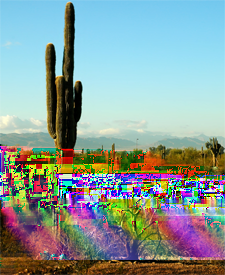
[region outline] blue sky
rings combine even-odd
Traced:
[[[158,132],[182,137],[203,134],[213,136],[225,136],[225,118],[224,105],[225,101],[224,80],[224,1],[72,1],[75,8],[75,59],[74,82],[79,79],[83,85],[83,100],[81,120],[78,124],[78,135],[82,137],[104,136],[109,137],[121,137],[130,131],[139,133]],[[1,32],[0,115],[0,133],[47,132],[45,51],[47,43],[53,43],[56,51],[56,76],[61,75],[64,40],[64,16],[66,1],[0,1]]]

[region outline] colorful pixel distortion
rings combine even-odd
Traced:
[[[27,247],[33,251],[33,256],[37,257],[42,251],[47,251],[51,254],[64,254],[75,259],[85,259],[90,256],[105,259],[126,259],[126,241],[132,240],[133,236],[132,230],[136,226],[138,232],[145,231],[144,222],[153,218],[164,238],[162,243],[171,247],[180,258],[205,259],[205,258],[224,259],[225,210],[224,197],[224,176],[202,175],[197,173],[190,177],[186,177],[181,173],[161,173],[157,171],[149,173],[87,173],[61,174],[57,172],[56,164],[32,164],[16,163],[16,152],[7,154],[5,149],[1,147],[1,191],[2,211],[7,218],[7,225],[17,230]],[[120,228],[119,219],[125,209],[132,211],[138,204],[140,211],[140,220],[134,220],[127,214],[127,225],[124,230]],[[71,240],[70,248],[64,246],[56,236],[59,232],[64,237]],[[76,236],[83,240],[86,246],[92,249],[92,253],[88,256],[85,252],[85,247],[79,244]],[[139,244],[143,241],[155,243],[160,242],[156,239],[146,240],[140,233]],[[120,246],[120,254],[118,254],[118,247],[114,249],[113,242]],[[122,232],[122,242],[118,232]],[[152,250],[149,248],[149,258]],[[139,259],[143,258],[140,253]],[[31,236],[35,236],[32,240]]]

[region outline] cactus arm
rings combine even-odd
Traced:
[[[63,74],[66,82],[69,83],[69,86],[73,85],[73,79],[74,61],[73,63],[74,57],[74,36],[75,30],[74,26],[75,18],[75,14],[73,4],[69,1],[66,5],[65,13],[65,17],[64,38],[64,44],[63,65]]]
[[[213,146],[212,146],[214,150],[215,146],[215,141],[213,137]]]
[[[46,47],[45,57],[46,67],[46,95],[47,115],[47,125],[48,131],[50,135],[53,139],[56,139],[55,118],[56,120],[56,104],[57,100],[56,96],[55,75],[55,67],[56,59],[54,46],[52,43],[48,43]]]
[[[65,93],[66,115],[66,130],[67,148],[71,148],[75,143],[75,135],[74,131],[75,125],[74,117],[73,100],[73,82],[74,60],[74,36],[75,30],[74,26],[75,18],[74,5],[70,2],[66,3],[65,16],[64,39],[64,52],[63,75],[65,79]]]
[[[82,92],[83,88],[82,87],[82,83],[80,81],[76,81],[74,89],[75,91],[74,108],[74,118],[76,123],[80,120],[81,114],[82,98]]]
[[[64,75],[64,70],[63,66],[64,68],[65,56],[65,47],[63,50],[63,57],[62,70],[62,75]]]
[[[77,136],[77,123],[80,119],[81,114],[82,96],[82,83],[80,81],[76,81],[74,88],[75,92],[75,96],[73,108],[74,108],[74,123],[75,121],[74,130],[74,143],[71,144],[72,148],[74,147],[76,142]]]
[[[211,149],[211,145],[212,146],[210,142],[206,142],[208,143],[205,143],[205,145],[207,149]]]
[[[56,81],[57,99],[57,103],[56,122],[56,137],[57,135],[56,143],[58,148],[63,149],[65,148],[65,142],[66,126],[66,122],[65,124],[66,119],[66,115],[65,96],[65,81],[63,76],[57,76],[55,83]]]

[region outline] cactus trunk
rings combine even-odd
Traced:
[[[46,78],[47,86],[46,84],[47,96],[47,119],[48,131],[50,135],[54,140],[56,148],[63,149],[73,149],[75,145],[77,136],[77,124],[81,116],[82,92],[82,85],[80,81],[76,81],[73,92],[74,52],[74,38],[75,30],[74,26],[75,18],[74,5],[70,2],[66,3],[65,16],[64,43],[63,64],[62,71],[63,75],[55,78],[55,68],[56,58],[54,46],[52,43],[47,44],[46,49]],[[75,93],[75,99],[74,96],[74,91]]]
[[[45,53],[46,73],[46,94],[47,116],[47,127],[50,135],[54,140],[56,148],[62,150],[62,157],[59,164],[69,164],[72,169],[74,151],[73,150],[76,142],[77,134],[77,124],[81,115],[82,93],[82,85],[80,81],[77,81],[74,88],[75,92],[75,97],[74,99],[73,82],[74,60],[74,42],[75,30],[74,26],[75,20],[75,13],[73,3],[67,2],[65,10],[64,46],[62,76],[55,77],[55,71],[56,57],[54,45],[51,43],[47,44]],[[55,213],[53,213],[54,219],[55,217]],[[71,168],[69,172],[71,174]],[[59,172],[63,173],[62,170]]]

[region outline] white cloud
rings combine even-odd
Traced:
[[[1,46],[6,47],[10,47],[8,46],[12,45],[12,42],[8,41],[3,45]]]
[[[39,120],[33,119],[35,118],[30,118],[30,121],[34,124],[38,126],[42,126],[43,125],[41,121]]]
[[[47,130],[47,122],[43,120],[39,120],[32,118],[23,120],[14,115],[13,116],[7,115],[5,116],[0,116],[0,129],[4,131],[2,132],[8,131],[12,131],[16,133],[29,132],[42,132]]]
[[[6,43],[1,46],[4,47],[8,48],[12,46],[13,45],[23,45],[19,42],[17,42],[13,43],[9,41],[6,42]]]
[[[3,128],[7,128],[8,125],[9,127],[10,123],[14,123],[12,121],[14,117],[15,117],[17,116],[12,116],[6,115],[8,116],[1,116],[0,119],[0,126],[1,130]]]
[[[14,130],[14,133],[21,134],[23,132],[20,130]]]
[[[104,129],[99,131],[99,134],[102,135],[106,135],[119,134],[120,132],[120,130],[119,129],[111,128],[107,128],[109,129]]]
[[[27,130],[32,133],[35,133],[42,132],[42,131],[38,129],[34,129],[30,128]]]
[[[196,131],[186,131],[188,132],[184,132],[182,135],[182,136],[187,137],[191,137],[195,135],[199,135],[203,133],[202,132]]]
[[[137,132],[141,133],[145,133],[144,132],[142,129],[138,129]]]
[[[77,136],[82,135],[86,134],[83,132],[85,131],[78,130],[77,131]]]
[[[85,128],[85,129],[90,127],[90,123],[88,122],[80,122],[79,124],[78,122],[78,127]]]
[[[30,128],[28,129],[14,130],[14,133],[21,134],[25,132],[34,133],[43,132],[40,130],[38,130]]]
[[[124,120],[115,120],[117,121],[113,121],[116,123],[122,126],[122,127],[133,128],[147,128],[147,121],[145,120],[140,121]]]

